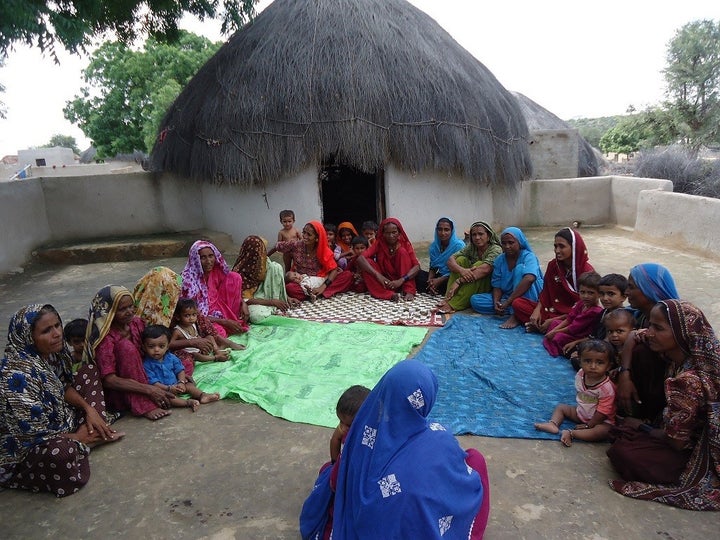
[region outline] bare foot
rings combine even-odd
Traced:
[[[233,342],[230,343],[232,343],[231,348],[235,350],[244,350],[246,349],[246,345]]]
[[[114,432],[111,438],[105,439],[98,434],[94,435],[92,440],[86,444],[91,448],[93,448],[100,445],[119,441],[123,437],[127,434],[124,432]]]
[[[434,311],[440,314],[450,314],[455,312],[454,308],[446,301],[437,306],[433,311]]]
[[[572,431],[570,430],[563,430],[561,436],[560,440],[562,444],[566,447],[571,447],[573,442],[573,438]]]
[[[533,323],[529,322],[525,324],[525,331],[528,333],[539,332],[539,328]]]
[[[223,362],[228,360],[229,358],[229,353],[227,349],[223,349],[216,352],[214,360],[219,362]]]
[[[199,400],[200,403],[205,404],[212,402],[217,401],[221,398],[220,397],[219,393],[207,393],[203,392],[200,397]]]
[[[502,329],[512,329],[517,327],[520,323],[514,315],[511,315],[510,318],[503,323],[499,326]]]
[[[187,407],[191,408],[192,412],[196,412],[200,406],[200,401],[199,401],[195,399],[187,399],[186,401]]]
[[[149,419],[155,421],[166,416],[170,415],[172,411],[159,408],[157,408],[143,414],[144,417]]]
[[[410,302],[414,300],[414,295],[411,293],[406,293],[403,298],[405,301]]]
[[[401,297],[400,298],[400,294],[396,293],[394,293],[391,298],[390,300],[393,302],[399,302]]]
[[[535,423],[534,426],[537,430],[553,434],[559,433],[559,428],[557,424],[551,421],[540,423]]]

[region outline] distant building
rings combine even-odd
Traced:
[[[44,167],[75,165],[75,157],[72,149],[61,147],[51,147],[49,148],[37,148],[21,150],[18,153],[18,159],[17,163],[22,166],[29,165],[36,167]]]

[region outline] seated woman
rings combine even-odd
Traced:
[[[654,425],[659,424],[665,403],[665,363],[643,340],[644,328],[647,328],[651,311],[657,302],[680,298],[673,278],[667,267],[654,263],[643,263],[633,267],[630,271],[626,293],[630,307],[635,310],[635,317],[639,331],[633,331],[625,343],[621,352],[620,365],[617,381],[618,403],[622,414],[632,416]]]
[[[232,270],[242,276],[242,296],[248,306],[250,322],[257,323],[278,311],[284,312],[290,307],[299,303],[296,299],[287,297],[284,280],[284,270],[282,265],[271,260],[267,255],[267,248],[264,240],[258,236],[251,235],[244,239]]]
[[[242,299],[242,277],[237,273],[231,271],[217,247],[208,241],[198,240],[191,247],[187,263],[182,273],[182,297],[194,299],[198,306],[199,313],[207,317],[214,325],[219,335],[225,337],[247,331],[248,309]]]
[[[588,259],[588,254],[584,241],[579,233],[572,228],[566,227],[557,232],[554,239],[555,258],[548,263],[544,276],[543,286],[537,302],[524,297],[516,298],[512,303],[515,317],[518,322],[525,325],[526,331],[545,333],[549,324],[549,320],[567,314],[579,299],[578,279],[581,274],[594,270]]]
[[[304,226],[302,232],[303,239],[296,241],[279,241],[275,247],[276,251],[284,253],[290,253],[293,261],[293,270],[301,274],[306,274],[310,276],[326,277],[324,284],[314,289],[313,294],[317,296],[321,295],[338,274],[339,270],[332,251],[328,245],[325,229],[319,221],[311,221]],[[286,284],[287,296],[302,302],[306,297],[305,292],[299,284],[290,282]]]
[[[148,383],[143,366],[141,348],[142,344],[141,335],[145,327],[144,321],[135,315],[134,299],[127,288],[119,286],[108,285],[99,291],[92,301],[89,313],[88,336],[84,358],[86,363],[97,364],[105,392],[108,407],[115,411],[123,411],[130,410],[134,415],[143,416],[151,420],[157,420],[172,413],[168,409],[174,395]]]
[[[502,252],[500,241],[495,231],[485,222],[479,221],[472,224],[470,231],[470,243],[462,249],[449,257],[447,265],[451,272],[448,282],[446,296],[436,309],[441,313],[451,313],[455,311],[467,309],[470,305],[470,299],[472,295],[491,291],[491,277],[495,260]]]
[[[434,240],[429,247],[429,270],[427,278],[427,290],[432,294],[445,294],[450,273],[447,263],[450,257],[465,247],[465,242],[456,234],[454,222],[450,218],[442,217],[437,221],[434,236]]]
[[[395,218],[387,218],[379,224],[379,235],[375,242],[357,258],[356,264],[362,275],[369,292],[375,298],[387,300],[413,300],[417,290],[415,278],[420,271],[420,266],[413,247],[406,234],[400,222]]]
[[[342,222],[337,226],[336,241],[337,245],[340,247],[341,251],[340,257],[348,259],[353,256],[352,247],[352,239],[358,236],[358,232],[351,222]]]
[[[454,436],[440,425],[427,420],[438,391],[437,378],[427,366],[415,360],[406,360],[397,364],[386,373],[366,399],[352,422],[340,460],[334,504],[332,538],[338,540],[349,538],[418,538],[471,539],[482,538],[489,514],[489,483],[484,458],[476,449],[463,450]]]
[[[688,302],[666,299],[651,309],[645,340],[650,349],[666,360],[665,394],[667,402],[661,427],[654,427],[634,418],[626,418],[615,434],[615,440],[607,453],[613,466],[623,479],[611,481],[611,487],[620,493],[630,497],[655,501],[690,510],[707,510],[720,511],[720,342],[701,310]]]
[[[83,366],[77,376],[73,377],[71,370],[71,357],[63,337],[63,328],[59,315],[53,306],[36,304],[22,308],[11,318],[4,358],[0,364],[0,450],[0,487],[50,492],[59,497],[70,495],[82,488],[90,479],[89,448],[100,444],[119,440],[125,434],[110,428],[111,417],[106,414],[103,391],[99,387],[99,378],[96,365]]]
[[[522,231],[516,227],[508,227],[502,231],[500,238],[503,253],[495,259],[491,281],[492,293],[481,293],[473,295],[470,300],[472,308],[479,313],[501,316],[511,315],[500,327],[507,329],[518,327],[519,322],[513,314],[512,303],[515,299],[522,297],[534,302],[538,302],[539,294],[543,287],[543,277],[539,262]]]

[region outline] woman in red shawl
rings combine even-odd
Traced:
[[[192,245],[186,265],[182,273],[182,297],[194,299],[198,306],[198,310],[212,322],[219,335],[225,337],[247,331],[248,309],[242,298],[242,278],[238,273],[232,272],[217,247],[208,241],[199,240]]]
[[[275,247],[276,251],[291,254],[293,262],[293,270],[301,274],[306,274],[310,276],[316,276],[325,277],[325,283],[313,290],[314,295],[321,295],[332,282],[339,271],[333,252],[328,246],[327,237],[324,227],[319,221],[311,221],[304,226],[302,232],[303,240],[291,241],[279,241]],[[306,299],[306,295],[299,283],[286,283],[286,290],[289,297],[302,301]]]
[[[626,417],[621,425],[610,432],[615,441],[606,453],[623,480],[610,481],[611,488],[625,496],[659,502],[686,509],[720,511],[720,342],[701,310],[689,302],[671,299],[658,302],[650,311],[649,324],[643,338],[648,347],[661,357],[657,361],[665,361],[666,370],[664,384],[666,401],[661,426],[650,425],[636,418]]]
[[[361,271],[369,292],[373,297],[388,300],[413,300],[417,290],[415,280],[415,276],[420,272],[420,266],[412,245],[407,236],[400,222],[395,218],[387,218],[380,223],[379,228],[380,235],[373,244],[358,257],[357,266]]]
[[[555,258],[548,263],[544,278],[544,284],[537,303],[525,298],[517,298],[512,304],[516,319],[525,325],[526,331],[545,333],[550,320],[557,317],[566,315],[579,299],[578,290],[578,279],[581,274],[595,270],[588,261],[588,254],[584,241],[578,232],[571,228],[566,227],[557,232],[554,239]]]

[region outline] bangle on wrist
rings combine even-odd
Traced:
[[[408,274],[404,275],[402,279],[403,279],[404,282],[410,281],[408,280],[410,279],[408,275],[406,275]]]
[[[642,432],[649,433],[654,429],[652,426],[646,423],[643,423],[638,425],[637,430]]]
[[[328,278],[327,278],[324,280],[324,284],[326,287],[330,285],[333,282]]]

